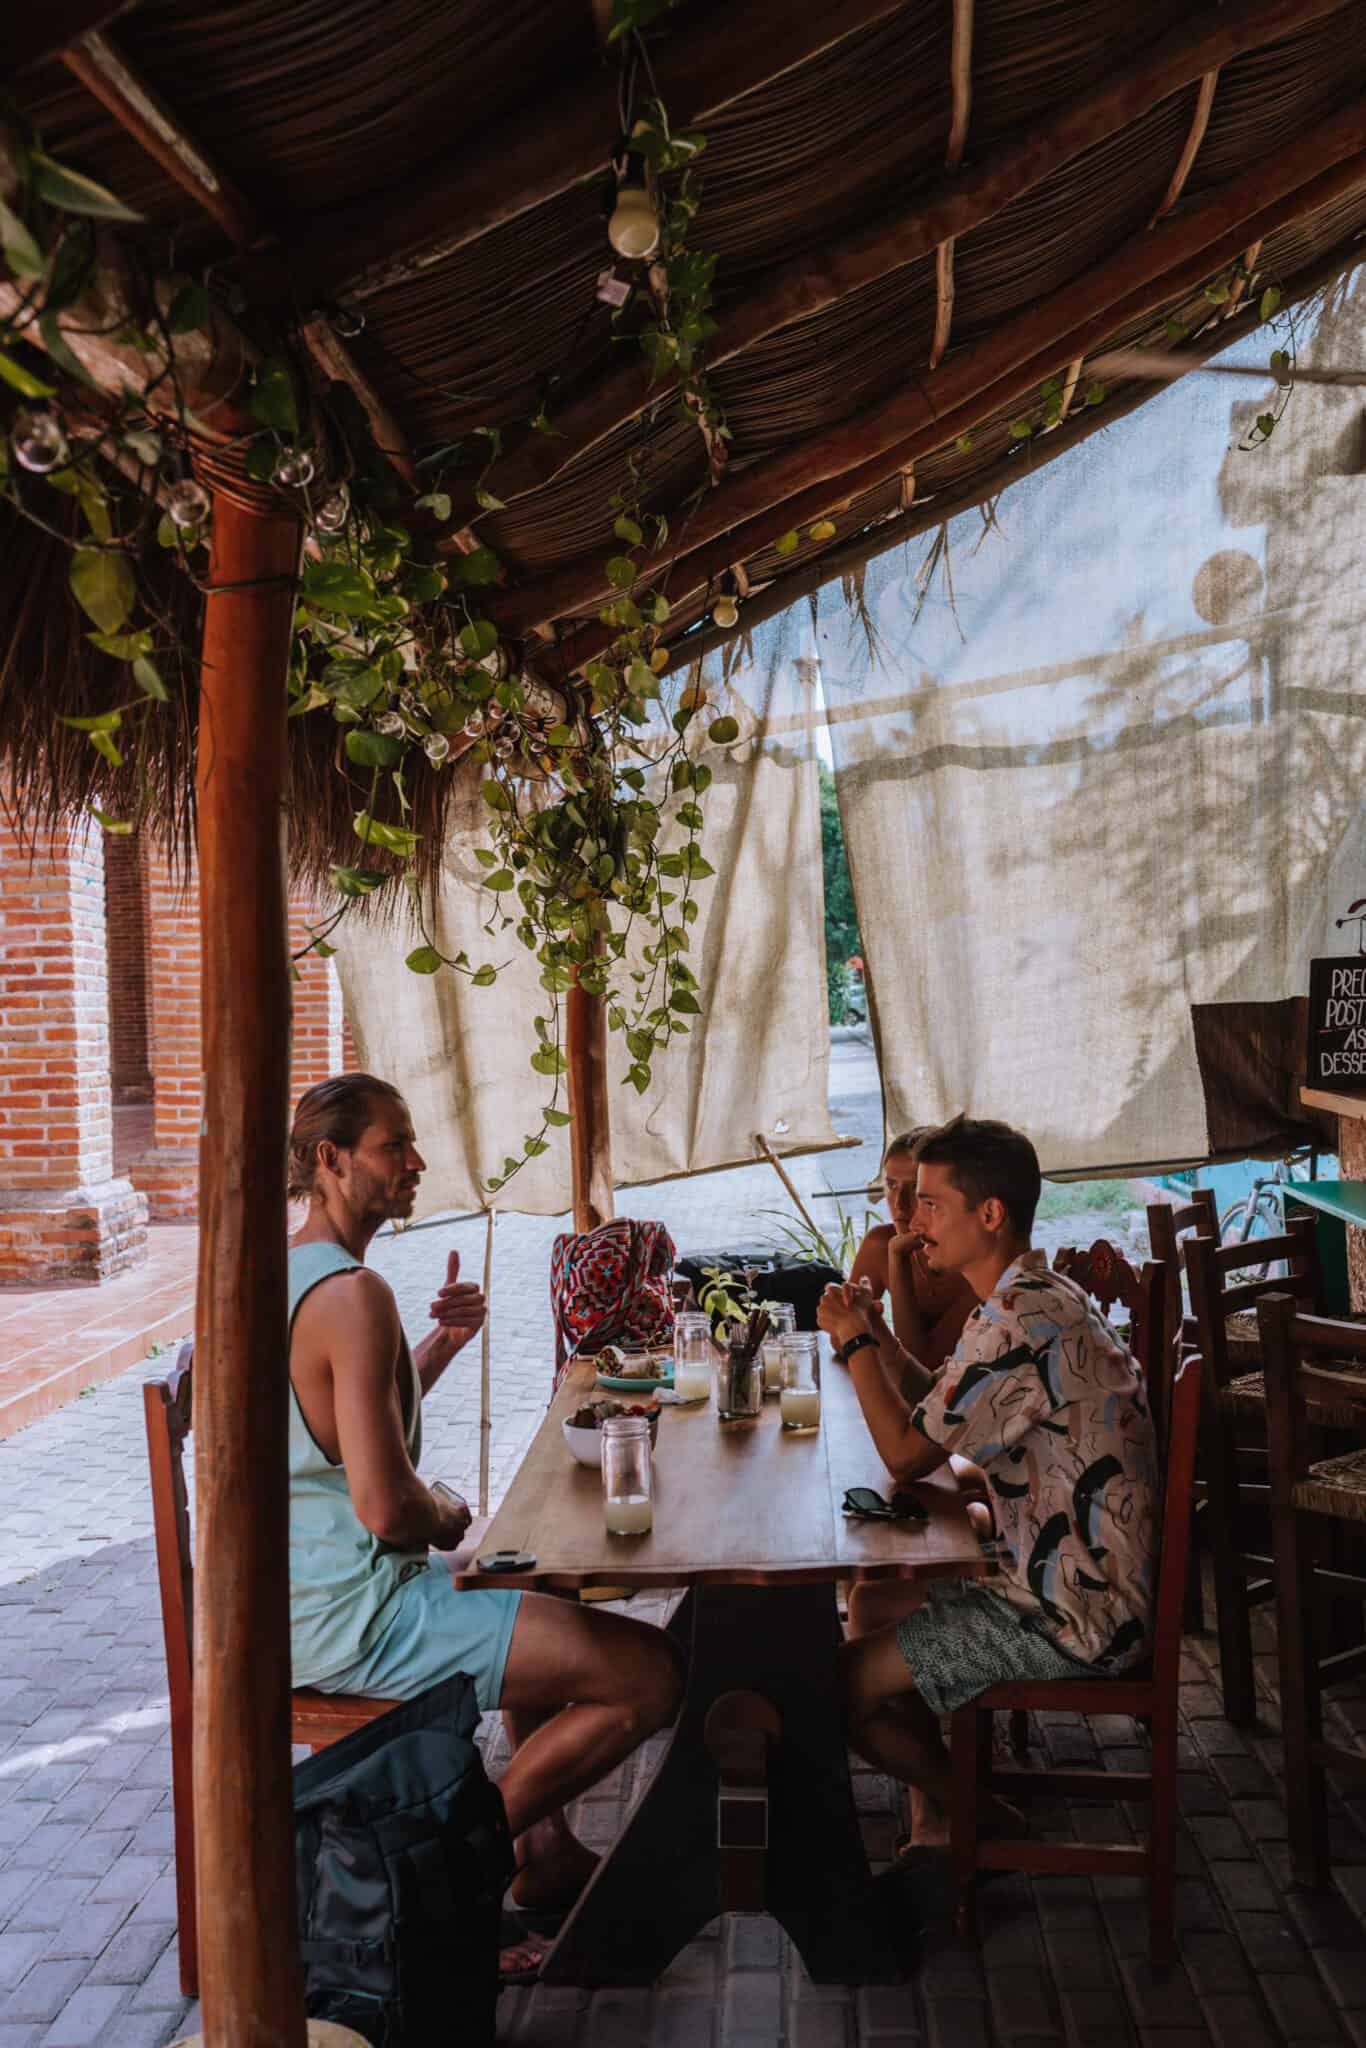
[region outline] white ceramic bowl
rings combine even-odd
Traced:
[[[601,1461],[600,1455],[601,1433],[599,1428],[574,1427],[567,1418],[562,1425],[565,1441],[574,1459],[582,1465],[598,1469]]]

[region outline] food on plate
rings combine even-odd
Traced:
[[[611,1378],[642,1379],[660,1377],[661,1361],[670,1359],[672,1354],[665,1352],[654,1352],[644,1349],[627,1351],[608,1344],[597,1354],[594,1362],[599,1373]]]
[[[626,1404],[605,1400],[595,1400],[579,1407],[569,1419],[569,1426],[575,1428],[599,1429],[606,1420],[618,1417],[645,1417],[655,1424],[661,1410],[656,1402]]]

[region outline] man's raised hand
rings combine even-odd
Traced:
[[[437,1326],[423,1345],[424,1362],[429,1365],[448,1362],[482,1327],[486,1316],[486,1301],[479,1286],[459,1280],[460,1258],[458,1251],[452,1250],[448,1257],[446,1277],[430,1307],[431,1318]]]

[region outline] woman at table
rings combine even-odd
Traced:
[[[890,1293],[892,1329],[900,1345],[929,1370],[937,1371],[952,1353],[967,1320],[976,1306],[976,1297],[961,1275],[932,1271],[925,1255],[923,1237],[912,1230],[917,1178],[916,1152],[921,1141],[930,1135],[929,1127],[918,1127],[891,1139],[882,1162],[883,1189],[891,1221],[871,1228],[860,1246],[848,1278],[880,1303]]]

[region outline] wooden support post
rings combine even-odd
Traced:
[[[607,1083],[606,1018],[604,998],[584,990],[576,982],[566,997],[566,1052],[568,1067],[574,1229],[584,1233],[614,1217],[614,1192]]]
[[[295,1928],[289,1694],[286,1237],[285,1174],[288,1113],[290,998],[282,835],[286,746],[286,684],[301,530],[296,518],[250,511],[220,489],[215,498],[200,698],[197,789],[205,1094],[201,1142],[195,1415],[194,1779],[203,2039],[209,2048],[305,2048],[303,1991]]]
[[[488,1514],[491,1419],[491,1290],[496,1209],[490,1205],[487,1214],[482,1286],[487,1306],[481,1338],[479,1489],[478,1496],[478,1513],[482,1517]]]
[[[1361,1117],[1338,1116],[1338,1152],[1340,1173],[1344,1179],[1366,1180],[1366,1120]],[[1350,1304],[1353,1311],[1366,1310],[1366,1231],[1347,1225],[1346,1230],[1347,1265]]]

